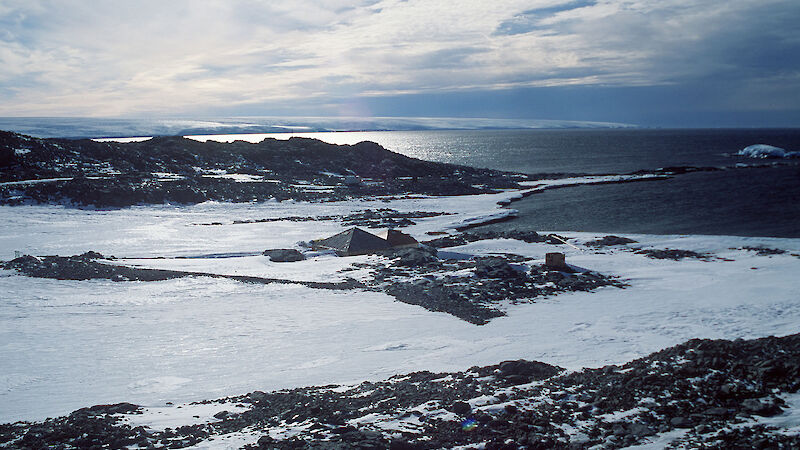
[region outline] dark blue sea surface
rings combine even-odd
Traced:
[[[676,166],[729,168],[729,170],[693,172],[666,180],[610,185],[590,185],[547,191],[516,202],[511,206],[521,212],[517,220],[490,226],[496,228],[522,227],[538,230],[550,230],[666,234],[707,234],[782,237],[800,237],[800,161],[753,159],[735,155],[740,150],[752,144],[767,144],[793,151],[800,150],[800,129],[686,130],[610,130],[506,130],[390,132],[360,133],[359,138],[371,139],[397,152],[425,159],[534,174],[555,173],[614,174]],[[343,143],[354,138],[346,133],[335,133],[329,140]],[[739,165],[761,165],[774,163],[779,165],[762,168],[731,168]]]
[[[697,234],[779,237],[800,237],[800,165],[770,168],[753,168],[714,172],[689,173],[665,180],[618,184],[579,186],[545,191],[514,203],[512,207],[520,212],[519,218],[508,222],[486,226],[495,229],[508,229],[519,227],[536,230],[587,231],[608,233]]]

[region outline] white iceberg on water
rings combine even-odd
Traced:
[[[754,144],[756,145],[751,145],[739,151],[737,155],[750,157],[753,158],[783,158],[800,157],[800,152],[788,152],[781,148],[764,144]]]

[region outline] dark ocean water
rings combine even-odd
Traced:
[[[680,175],[668,180],[611,185],[583,186],[546,191],[514,203],[512,207],[520,211],[519,219],[489,226],[496,228],[524,227],[539,230],[551,230],[667,234],[711,234],[800,238],[800,160],[779,161],[788,165],[765,168],[746,168]],[[333,133],[321,137],[332,142],[349,143],[366,139],[375,141],[394,151],[424,159],[527,173],[577,173],[598,174],[621,173],[672,166],[727,167],[778,162],[735,156],[738,151],[752,144],[767,144],[793,151],[800,150],[800,129],[782,130],[626,130],[512,130]]]
[[[536,230],[550,230],[668,234],[710,234],[782,237],[800,237],[800,167],[795,159],[793,165],[764,168],[750,168],[680,175],[668,180],[614,185],[583,186],[548,191],[523,199],[512,206],[521,212],[518,220],[490,226],[498,229],[524,226]],[[450,152],[467,164],[531,173],[552,172],[617,173],[671,166],[733,166],[739,163],[751,164],[769,162],[732,155],[748,145],[763,143],[791,150],[800,150],[800,130],[594,130],[544,131],[467,133],[454,140],[463,144]],[[477,137],[482,136],[494,136],[481,145]]]
[[[665,180],[612,185],[582,186],[546,191],[514,203],[512,207],[521,212],[518,220],[487,226],[496,229],[506,229],[522,226],[536,230],[588,231],[614,233],[685,234],[713,234],[747,236],[800,237],[800,166],[742,169],[720,172],[692,173]]]

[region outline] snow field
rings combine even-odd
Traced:
[[[563,251],[569,264],[622,277],[631,287],[565,294],[530,304],[507,305],[508,314],[481,327],[397,301],[383,293],[317,290],[295,285],[254,285],[222,279],[194,277],[157,282],[65,281],[27,278],[8,271],[0,272],[0,387],[0,422],[37,419],[64,414],[84,406],[125,401],[157,409],[169,402],[179,403],[290,387],[384,379],[395,374],[420,370],[451,371],[518,358],[534,359],[574,369],[624,362],[695,337],[730,338],[791,334],[800,331],[800,258],[788,254],[767,256],[730,248],[765,246],[800,254],[800,240],[711,236],[664,236],[628,235],[645,248],[672,248],[714,253],[713,260],[656,260],[615,247],[593,250],[504,239],[478,242],[446,250],[469,254],[518,253],[542,262],[547,251]],[[420,219],[404,230],[420,237],[427,231],[448,229],[465,220],[497,213],[496,204],[515,192],[469,197],[339,202],[332,204],[279,203],[146,207],[109,211],[91,211],[39,206],[0,207],[0,256],[11,260],[14,250],[37,255],[70,255],[92,250],[108,255],[140,259],[121,262],[150,267],[320,281],[336,281],[341,268],[376,257],[335,258],[327,255],[299,263],[271,263],[264,256],[182,259],[173,257],[259,251],[267,248],[292,247],[297,241],[326,236],[344,229],[338,222],[277,222],[236,224],[232,221],[270,217],[341,214],[371,208],[452,212],[456,215]],[[575,245],[600,236],[589,233],[561,233]],[[224,223],[215,227],[195,225],[212,222]],[[364,276],[355,270],[344,276]]]

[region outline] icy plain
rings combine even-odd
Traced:
[[[581,244],[602,234],[563,232],[575,247],[503,239],[480,241],[447,250],[470,254],[517,253],[541,262],[546,252],[558,249],[574,265],[621,277],[631,286],[625,289],[607,287],[595,292],[577,292],[505,307],[508,315],[477,327],[447,314],[431,312],[375,292],[318,290],[296,285],[252,285],[224,279],[193,277],[155,282],[69,281],[28,278],[7,270],[0,274],[0,422],[41,419],[66,413],[84,406],[125,401],[154,408],[176,403],[299,386],[374,380],[417,370],[452,371],[519,358],[534,359],[574,369],[620,363],[696,337],[734,339],[800,332],[800,257],[800,240],[721,236],[675,236],[629,235],[639,247],[683,249],[713,254],[711,259],[655,260],[616,246],[593,251]],[[295,243],[336,233],[345,227],[334,221],[233,223],[255,219],[348,214],[370,208],[453,213],[421,220],[404,230],[423,239],[427,231],[453,230],[458,225],[502,213],[497,204],[519,195],[519,191],[500,194],[442,198],[381,199],[315,204],[290,202],[247,204],[206,203],[193,206],[160,206],[101,211],[49,206],[0,207],[0,259],[12,259],[15,251],[36,255],[72,255],[92,250],[119,258],[118,263],[160,268],[321,281],[341,279],[340,269],[376,256],[344,258],[324,254],[300,263],[273,263],[259,254],[263,249],[294,247]],[[762,257],[744,246],[782,249],[785,253]],[[352,271],[345,275],[360,277],[364,272]]]

